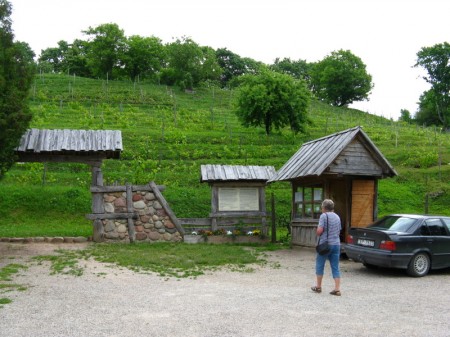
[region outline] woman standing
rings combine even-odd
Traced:
[[[340,287],[340,270],[339,266],[340,252],[340,238],[341,222],[339,216],[334,211],[334,202],[329,199],[325,199],[322,203],[322,213],[319,219],[319,222],[316,233],[319,238],[318,245],[328,240],[328,244],[330,249],[329,253],[322,255],[317,254],[315,267],[316,271],[316,285],[310,289],[314,292],[318,293],[322,293],[322,282],[326,260],[328,259],[330,263],[332,274],[335,284],[334,289],[329,293],[332,295],[341,296]]]

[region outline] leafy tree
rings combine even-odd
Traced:
[[[433,91],[435,107],[434,107],[436,115],[443,126],[447,129],[450,125],[450,44],[446,42],[429,47],[423,47],[417,54],[417,62],[414,67],[422,66],[427,71],[428,75],[423,77],[427,82],[431,84],[431,90]]]
[[[430,126],[431,125],[441,125],[441,121],[440,121],[437,113],[436,112],[436,96],[434,90],[425,91],[420,97],[419,102],[419,108],[415,116],[415,122],[420,125]]]
[[[230,51],[225,48],[220,48],[216,50],[216,55],[218,63],[222,70],[220,78],[220,82],[222,87],[226,87],[230,81],[234,78],[242,75],[246,73],[245,64],[243,59],[238,55]]]
[[[94,28],[90,27],[84,33],[89,36],[89,46],[87,50],[87,63],[91,70],[93,75],[100,78],[112,78],[120,76],[120,62],[123,58],[125,43],[126,39],[123,31],[117,24],[111,23],[100,25]]]
[[[253,126],[257,127],[264,126],[267,135],[269,135],[274,127],[277,130],[287,125],[296,133],[304,131],[307,120],[307,108],[309,104],[310,93],[306,86],[305,82],[301,80],[295,80],[291,76],[274,72],[269,70],[263,70],[259,75],[244,75],[237,94],[237,114],[242,123],[246,127]]]
[[[412,121],[411,113],[406,109],[401,109],[400,114],[399,121],[402,121],[407,123],[411,123]]]
[[[201,47],[189,37],[183,37],[167,45],[168,59],[168,67],[163,71],[162,80],[165,84],[175,84],[184,89],[192,89],[202,82],[209,80],[215,81],[220,78],[221,70],[218,64],[214,50],[209,47]]]
[[[87,41],[76,39],[70,44],[65,56],[63,64],[63,71],[69,74],[75,74],[79,76],[86,77],[92,77],[92,72],[88,65],[88,58],[89,44]]]
[[[166,61],[166,53],[165,48],[160,39],[156,37],[142,37],[137,35],[133,35],[126,40],[126,48],[124,55],[123,63],[126,71],[131,80],[134,81],[139,76],[140,78],[153,77],[162,69]]]
[[[38,60],[38,66],[42,69],[44,69],[59,73],[64,71],[64,64],[69,47],[68,43],[64,40],[58,41],[58,47],[53,47],[42,50]]]
[[[314,65],[311,74],[311,82],[312,90],[318,98],[336,106],[344,106],[356,101],[367,100],[370,92],[373,87],[372,78],[366,71],[366,67],[360,58],[354,55],[348,50],[340,50],[333,52],[328,56]]]
[[[201,73],[201,81],[219,82],[222,70],[218,63],[215,50],[210,47],[202,47],[203,58],[202,62]]]
[[[297,79],[302,79],[308,82],[310,81],[311,64],[307,63],[306,60],[302,60],[294,61],[289,58],[285,58],[281,60],[278,58],[276,58],[274,64],[270,66],[271,69],[278,72],[290,75]]]
[[[222,87],[230,86],[234,86],[238,84],[237,78],[242,75],[247,74],[257,74],[264,66],[262,63],[250,58],[244,58],[230,51],[225,48],[218,48],[216,52],[217,61],[222,70],[220,78],[220,82]]]
[[[165,84],[176,84],[183,88],[191,89],[200,82],[201,74],[201,61],[203,58],[203,52],[199,45],[191,39],[187,37],[182,37],[167,45],[168,59],[168,69],[163,73],[162,80]]]
[[[12,23],[10,18],[11,12],[11,4],[6,0],[0,0],[0,94],[0,177],[1,179],[14,162],[14,150],[18,145],[21,137],[28,127],[32,117],[27,102],[27,97],[34,73],[35,67],[33,59],[34,53],[31,49],[28,44],[21,42],[14,42],[14,37],[12,29]]]

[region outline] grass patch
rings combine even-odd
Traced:
[[[87,254],[102,262],[115,264],[132,270],[141,272],[146,271],[153,272],[163,277],[178,277],[176,278],[196,277],[203,274],[208,271],[213,271],[223,267],[228,267],[234,271],[248,271],[247,266],[256,263],[265,263],[265,260],[261,259],[258,249],[249,249],[248,247],[237,245],[182,244],[158,243],[152,244],[138,244],[134,245],[126,244],[101,244],[93,246]]]
[[[77,276],[81,276],[83,273],[83,268],[79,266],[79,261],[82,256],[82,252],[76,251],[58,250],[56,255],[45,255],[33,257],[33,261],[34,260],[41,264],[45,261],[49,261],[51,264],[51,274],[65,274]]]
[[[77,251],[59,250],[57,255],[49,255],[33,257],[39,263],[46,261],[51,263],[51,274],[67,274],[81,277],[84,268],[79,265],[80,260],[92,258],[103,263],[109,263],[138,272],[151,272],[163,277],[188,278],[195,278],[200,275],[204,275],[208,271],[214,271],[224,267],[232,271],[247,272],[253,271],[252,264],[266,265],[263,252],[282,248],[284,245],[273,245],[269,244],[264,246],[258,245],[253,246],[229,244],[220,245],[202,244],[162,243],[142,244],[97,244],[85,250]]]
[[[27,267],[23,265],[17,264],[9,264],[0,269],[0,294],[14,290],[24,291],[27,288],[18,284],[6,283],[12,281],[12,275],[16,274],[23,269],[27,269]],[[12,300],[8,298],[0,298],[0,308],[2,308],[4,304],[8,304],[12,302]]]

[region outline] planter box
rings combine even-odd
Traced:
[[[230,236],[208,236],[206,240],[207,243],[223,244],[224,243],[257,243],[261,244],[270,242],[268,238],[263,238],[259,236],[234,236],[236,237]]]
[[[205,238],[203,236],[199,235],[184,235],[184,242],[186,243],[190,243],[194,244],[197,243],[201,243],[205,242]]]

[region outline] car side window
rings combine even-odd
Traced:
[[[444,218],[442,219],[443,221],[446,225],[448,229],[449,234],[450,232],[450,219],[448,218]]]
[[[443,224],[440,219],[427,219],[426,222],[426,224],[428,228],[430,233],[429,235],[436,236],[447,235],[447,233],[445,229]],[[427,234],[422,234],[425,235]]]

